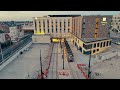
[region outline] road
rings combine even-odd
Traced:
[[[63,48],[62,50],[59,43],[55,43],[54,46],[52,54],[52,56],[50,68],[49,70],[47,79],[85,79],[85,78],[81,72],[77,67],[77,63],[75,62],[68,62],[67,57],[67,53],[65,47],[64,48],[64,70],[63,67],[63,57],[62,59],[63,52]],[[69,74],[70,75],[66,76],[59,75],[59,72],[63,72],[61,71],[69,72]]]

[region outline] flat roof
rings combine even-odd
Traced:
[[[54,17],[73,17],[82,16],[80,15],[49,15],[47,16]]]
[[[93,42],[106,40],[110,40],[112,38],[81,38],[82,41],[86,43],[90,43]]]

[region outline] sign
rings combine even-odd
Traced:
[[[103,17],[103,19],[101,23],[103,24],[101,25],[103,25],[107,24],[106,17]]]
[[[71,75],[70,70],[58,70],[58,75],[59,79],[71,79]]]

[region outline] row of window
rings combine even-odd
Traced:
[[[55,31],[56,29],[56,33],[58,33],[58,29],[56,27]],[[52,27],[52,33],[54,33],[54,29]],[[68,33],[70,33],[70,29],[68,27]],[[50,30],[48,28],[48,33],[50,33]],[[62,33],[62,30],[60,28],[60,33]],[[64,29],[64,33],[66,33],[66,29]],[[44,31],[45,33],[45,29],[44,27]],[[41,33],[41,28],[40,31]]]
[[[110,46],[111,45],[111,41],[106,41],[108,42],[104,42],[92,44],[86,45],[83,43],[83,47],[86,49],[91,49],[93,47],[94,48],[99,47],[103,47]]]
[[[120,17],[113,17],[116,19],[120,19]]]

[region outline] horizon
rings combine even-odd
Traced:
[[[115,15],[120,14],[120,11],[0,11],[0,21],[32,21],[32,18],[35,17],[41,17],[49,15],[82,15],[80,16],[87,15]]]

